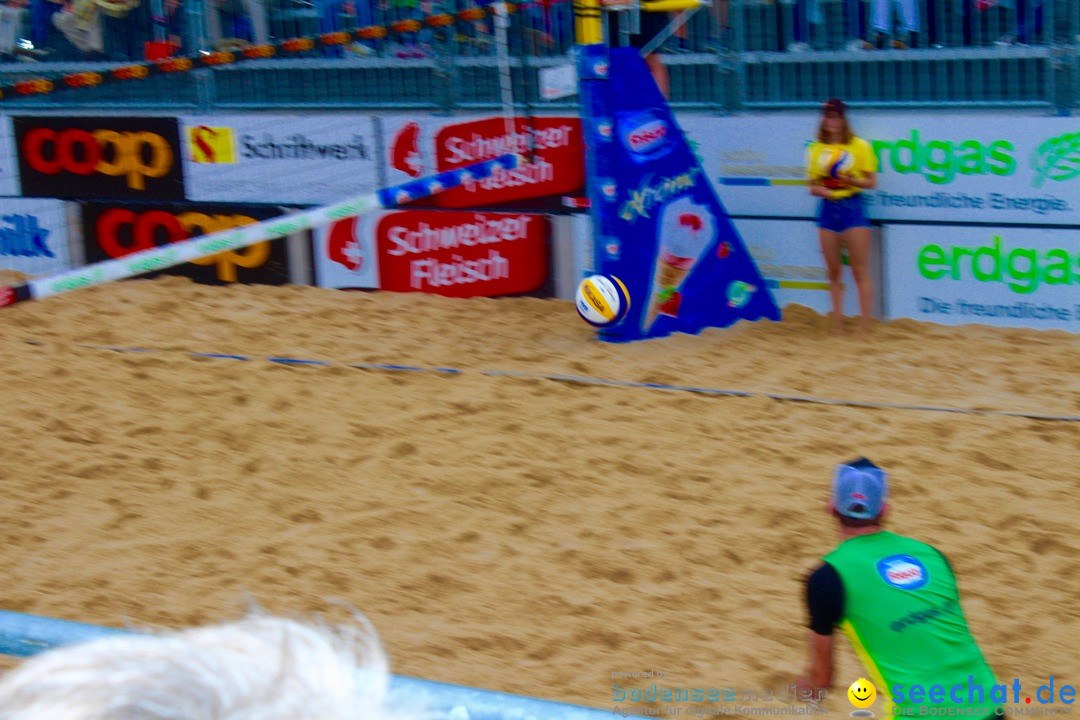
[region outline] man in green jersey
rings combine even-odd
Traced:
[[[807,676],[797,681],[802,689],[831,688],[834,678],[834,627],[839,627],[846,633],[884,704],[881,715],[920,715],[920,706],[937,716],[993,716],[1004,711],[990,696],[996,680],[969,631],[959,603],[955,575],[943,554],[930,545],[884,530],[881,523],[888,509],[886,473],[866,458],[840,465],[834,473],[831,512],[837,520],[841,543],[807,579],[806,596],[809,613],[810,664]]]

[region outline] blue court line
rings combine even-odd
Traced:
[[[152,349],[148,349],[133,347],[109,346],[97,346],[101,349],[117,352],[149,353],[158,352]]]
[[[326,361],[310,360],[280,357],[267,357],[266,360],[270,362],[289,365],[329,366],[333,363]]]
[[[444,367],[428,367],[398,364],[370,363],[352,363],[280,357],[264,357],[189,351],[176,351],[189,357],[249,361],[264,361],[295,366],[344,367],[366,370],[400,371],[460,375],[474,373],[485,376],[540,380],[624,388],[652,389],[724,397],[765,398],[779,401],[873,409],[889,409],[987,416],[1010,417],[1053,421],[1080,422],[1080,416],[1067,416],[1003,410],[989,410],[928,405],[880,402],[713,388],[598,378],[594,377],[494,369],[466,370]],[[174,351],[140,348],[132,348],[79,343],[76,347],[117,352],[150,353],[165,353]],[[49,341],[25,340],[21,343],[37,346],[48,345]]]
[[[252,358],[246,356],[226,354],[216,353],[205,353],[191,352],[189,356],[196,357],[215,359],[251,360]],[[90,346],[81,346],[84,347],[92,347]]]
[[[367,363],[351,363],[346,366],[357,369],[366,369],[417,372],[431,372],[449,374],[463,374],[464,371],[452,368],[428,368],[417,366],[412,366],[393,364]]]

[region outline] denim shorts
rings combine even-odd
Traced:
[[[857,193],[849,197],[837,200],[821,198],[818,217],[818,226],[823,229],[838,233],[842,233],[849,229],[859,227],[869,227],[870,223],[866,215],[864,207],[864,200],[861,193]]]

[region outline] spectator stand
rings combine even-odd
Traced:
[[[8,16],[22,26],[13,47],[28,48],[19,62],[0,63],[0,84],[41,77],[55,81],[72,72],[111,72],[118,64],[188,52],[201,72],[151,75],[138,84],[107,84],[92,92],[33,94],[6,103],[28,108],[125,107],[176,109],[301,108],[476,110],[501,107],[490,4],[459,0],[135,0],[109,13],[98,4],[125,0],[71,0],[71,4],[92,3],[102,28],[102,51],[79,50],[50,19],[66,11],[51,0],[32,0],[29,9]],[[691,18],[685,31],[667,40],[662,49],[671,74],[673,106],[725,112],[747,109],[812,107],[826,96],[841,96],[858,105],[885,107],[1041,107],[1068,114],[1078,101],[1080,6],[1075,0],[715,0],[716,6]],[[515,105],[522,109],[539,104],[537,75],[539,68],[567,62],[573,14],[569,0],[523,0],[512,4],[509,49]],[[314,42],[310,50],[283,52],[257,63],[225,63],[206,67],[197,53],[250,48],[300,37],[312,38],[347,30],[348,38],[339,43]]]

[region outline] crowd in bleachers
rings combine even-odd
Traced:
[[[872,50],[877,49],[946,48],[992,46],[1039,45],[1077,42],[1077,7],[1075,2],[1059,0],[831,0],[778,0],[782,8],[776,15],[775,48],[761,48],[800,52],[816,49]],[[770,33],[764,29],[757,36],[766,38]]]
[[[467,8],[489,4],[489,0],[171,0],[7,0],[0,8],[0,58],[11,61],[142,60],[212,49],[230,49],[293,37],[423,18],[436,13],[456,13]],[[755,51],[801,53],[825,50],[864,51],[917,48],[1001,47],[1077,42],[1080,31],[1080,2],[1075,0],[712,0],[711,6],[698,14],[663,45],[667,52]],[[445,28],[422,25],[418,30],[370,39],[359,38],[343,46],[319,49],[322,56],[373,55],[416,59],[438,54],[473,55],[494,53],[490,18],[463,18],[457,14]],[[512,53],[544,56],[564,54],[572,43],[571,0],[521,0],[509,39]]]

